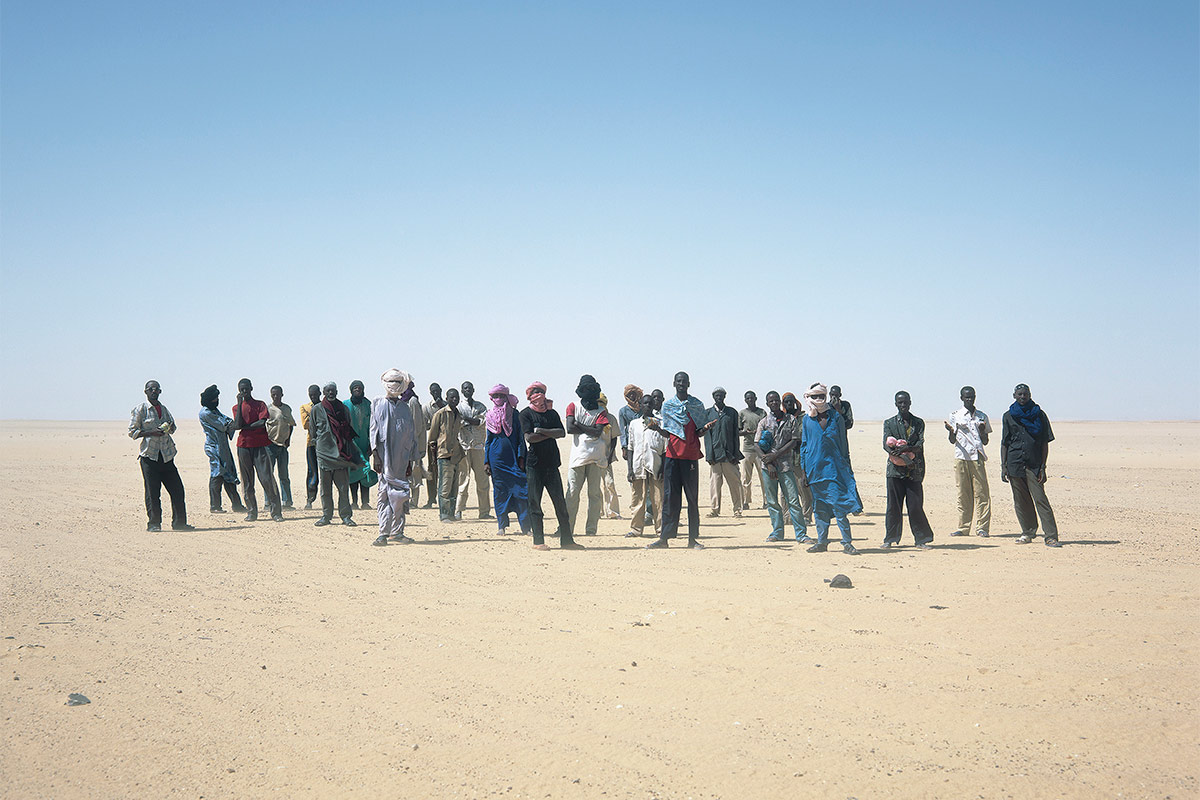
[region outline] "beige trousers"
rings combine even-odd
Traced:
[[[765,488],[763,483],[761,455],[757,448],[753,448],[751,453],[743,450],[744,457],[741,462],[742,480],[742,497],[744,506],[749,506],[752,497],[751,488],[752,478],[757,475],[760,488],[760,495],[763,499],[763,503],[765,507]]]
[[[988,532],[991,514],[990,503],[990,493],[986,471],[986,462],[978,460],[955,459],[954,472],[957,483],[958,530],[967,533],[971,533],[973,516],[975,521],[974,532]]]
[[[465,511],[470,481],[473,473],[480,518],[490,514],[491,502],[489,495],[489,480],[484,468],[484,451],[480,449],[465,450],[465,457],[460,464],[459,473],[458,493],[456,505],[456,512],[461,516]]]
[[[632,483],[632,493],[631,530],[642,533],[644,529],[647,500],[648,498],[653,508],[653,525],[656,533],[661,533],[661,523],[663,495],[663,481],[661,476],[653,476],[642,479],[635,479]]]
[[[734,515],[740,517],[743,505],[742,498],[742,485],[737,464],[730,462],[717,462],[710,465],[710,494],[711,510],[714,515],[719,514],[721,510],[721,490],[723,481],[728,483]]]
[[[606,518],[620,518],[619,499],[613,474],[613,468],[612,463],[608,464],[602,477],[603,509]]]

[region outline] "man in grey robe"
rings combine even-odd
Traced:
[[[390,543],[408,544],[415,541],[404,534],[413,466],[421,457],[422,453],[411,408],[404,394],[412,385],[412,377],[406,373],[394,368],[381,375],[386,395],[372,400],[369,437],[372,465],[379,477],[377,506],[380,532],[373,545],[382,547]]]

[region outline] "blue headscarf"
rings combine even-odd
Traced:
[[[685,438],[685,428],[689,418],[693,421],[698,431],[709,421],[710,415],[701,401],[689,394],[685,400],[680,400],[675,394],[664,402],[662,409],[663,429],[681,439]]]
[[[1043,416],[1040,407],[1032,401],[1025,407],[1014,401],[1009,410],[1010,416],[1022,425],[1030,435],[1036,438],[1043,432]]]

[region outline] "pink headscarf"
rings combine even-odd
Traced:
[[[512,424],[512,413],[518,402],[518,398],[510,393],[508,387],[502,384],[498,384],[488,391],[494,405],[492,409],[488,410],[485,417],[485,423],[487,430],[494,434],[511,435],[513,429]]]
[[[552,407],[552,402],[546,397],[545,393],[547,388],[545,384],[535,380],[526,390],[526,395],[531,407],[538,413],[543,413]]]

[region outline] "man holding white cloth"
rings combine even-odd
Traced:
[[[951,536],[968,536],[972,529],[972,513],[974,509],[975,529],[979,537],[988,537],[990,521],[990,494],[985,467],[986,459],[984,447],[988,442],[992,428],[987,415],[975,408],[976,392],[973,387],[965,386],[960,391],[962,407],[952,413],[945,423],[949,441],[954,447],[957,489],[958,529]]]

